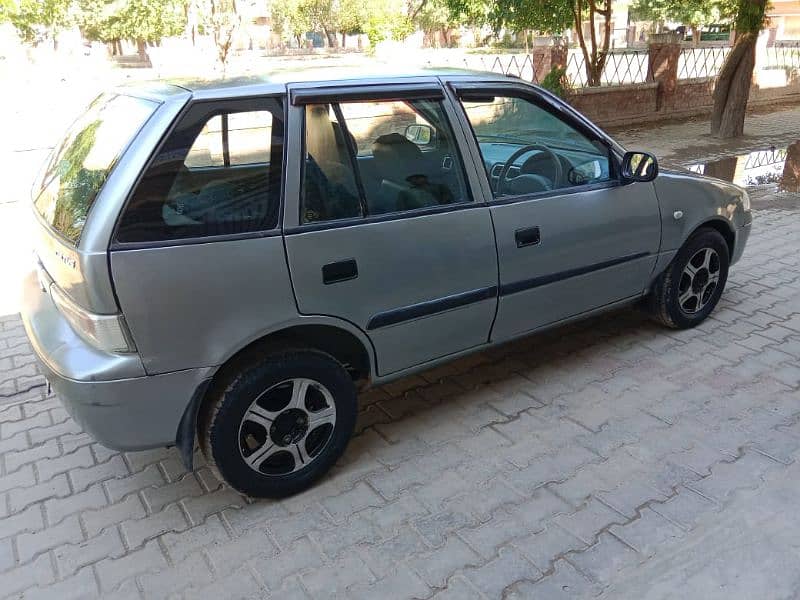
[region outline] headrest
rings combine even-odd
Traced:
[[[395,160],[415,160],[420,158],[422,154],[420,149],[412,142],[399,133],[391,133],[379,136],[373,143],[373,156],[378,159]]]

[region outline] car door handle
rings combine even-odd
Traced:
[[[322,267],[322,273],[323,283],[327,285],[338,282],[354,279],[358,277],[358,271],[357,264],[355,259],[348,259],[327,264]]]
[[[515,231],[515,236],[516,246],[519,248],[532,245],[538,245],[541,241],[539,226],[520,229]]]

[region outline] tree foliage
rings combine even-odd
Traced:
[[[482,15],[485,23],[489,24],[497,31],[503,28],[517,32],[531,30],[546,34],[559,34],[569,28],[574,30],[583,55],[587,81],[590,86],[600,85],[602,75],[610,47],[612,12],[612,0],[445,0],[453,14],[459,17],[468,17],[477,20]],[[588,21],[588,35],[584,35],[584,21]]]
[[[92,41],[110,42],[118,40],[146,41],[157,44],[162,38],[182,33],[185,25],[184,3],[180,0],[138,0],[134,2],[128,2],[117,0],[77,0],[80,11],[79,24],[85,37]]]
[[[236,0],[207,0],[207,9],[201,13],[204,17],[203,24],[205,29],[211,32],[217,51],[217,57],[224,70],[228,60],[233,44],[235,35],[242,23]]]
[[[334,34],[356,34],[365,33],[373,45],[386,39],[403,39],[412,33],[417,25],[407,12],[407,5],[401,0],[286,0],[272,3],[271,11],[273,30],[290,34],[300,45],[305,34],[313,31],[325,34],[331,46],[339,45]]]
[[[670,21],[693,27],[730,20],[735,10],[735,1],[729,0],[636,0],[631,6],[632,17],[636,20],[659,22]]]
[[[12,2],[4,2],[2,10],[3,18],[12,23],[21,39],[27,42],[38,42],[44,39],[53,39],[54,45],[58,33],[72,24],[71,0],[21,0],[17,6]]]

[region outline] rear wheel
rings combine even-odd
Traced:
[[[306,489],[322,476],[342,454],[353,431],[357,411],[355,387],[350,377],[340,363],[327,354],[311,350],[296,350],[245,359],[213,388],[202,409],[200,423],[200,437],[201,449],[215,474],[238,491],[254,497],[284,497]]]
[[[680,329],[694,327],[705,319],[713,310],[717,304],[726,283],[729,265],[729,251],[726,241],[718,231],[708,228],[702,228],[689,238],[670,264],[655,282],[649,299],[650,312],[656,320],[669,327]]]

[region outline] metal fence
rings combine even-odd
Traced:
[[[540,84],[537,74],[541,67],[544,57],[540,55],[535,57],[536,61],[534,63],[534,55],[528,54],[519,54],[521,55],[467,56],[463,57],[463,66],[468,69],[481,70],[496,73],[515,76],[527,81]]]
[[[515,76],[527,81],[540,83],[539,76],[544,58],[543,55],[519,54],[499,55],[467,56],[463,57],[461,66],[471,69],[481,70]],[[601,79],[602,85],[623,85],[648,81],[648,58],[646,49],[637,49],[609,53]],[[585,67],[585,60],[581,51],[577,49],[570,49],[568,56],[566,70],[566,76],[571,87],[576,88],[586,87],[588,83]]]
[[[800,41],[783,41],[777,43],[771,47],[767,47],[762,68],[775,69],[800,70]]]
[[[543,55],[522,54],[469,55],[462,57],[456,66],[511,75],[536,83],[541,83]],[[601,86],[613,86],[651,82],[653,77],[648,73],[648,49],[619,50],[610,52],[601,76]],[[678,79],[714,78],[718,75],[731,47],[712,46],[682,47],[678,60]],[[783,69],[800,73],[800,41],[782,41],[765,49],[765,54],[758,56],[757,69]],[[570,88],[588,87],[584,56],[580,49],[572,48],[568,51],[566,75]]]
[[[711,77],[715,77],[721,68],[730,49],[729,47],[700,47],[696,48],[682,48],[678,62],[678,79],[689,79]]]
[[[648,73],[648,51],[643,48],[623,51],[615,51],[608,54],[601,78],[601,85],[608,86],[649,82]],[[588,82],[585,65],[585,59],[581,51],[571,51],[568,56],[567,65],[567,77],[572,88],[588,87]]]
[[[744,166],[744,170],[748,170],[778,164],[783,165],[787,157],[787,148],[778,149],[774,148],[769,148],[771,149],[752,152],[748,155]]]

